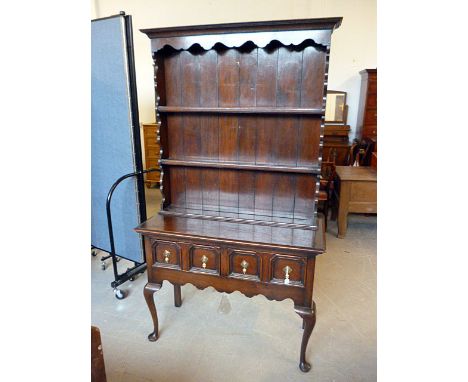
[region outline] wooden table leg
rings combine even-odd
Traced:
[[[306,350],[308,342],[316,322],[316,307],[314,301],[312,308],[308,307],[295,306],[296,313],[300,315],[303,319],[304,330],[301,344],[300,357],[300,362],[299,367],[301,371],[306,372],[310,371],[311,367],[310,363],[306,362],[305,357]]]
[[[144,288],[144,296],[152,317],[154,330],[148,336],[148,341],[156,341],[158,338],[158,320],[156,308],[154,301],[154,293],[161,289],[161,284],[147,283]]]
[[[350,183],[346,182],[341,182],[340,187],[339,204],[337,225],[338,223],[338,238],[344,238],[346,234],[347,228],[347,218],[349,205],[350,191]]]

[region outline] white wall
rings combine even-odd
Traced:
[[[360,85],[359,71],[366,68],[377,68],[376,37],[376,0],[204,0],[130,0],[92,0],[92,19],[118,14],[122,10],[133,18],[136,71],[140,118],[140,122],[151,122],[155,120],[154,106],[153,68],[150,50],[150,40],[138,30],[145,28],[235,22],[283,19],[329,17],[344,17],[341,27],[333,33],[329,73],[329,90],[348,91],[348,122],[351,126],[352,132],[349,138],[353,138],[356,124]]]

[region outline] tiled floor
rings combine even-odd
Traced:
[[[212,287],[201,291],[189,284],[182,287],[183,306],[179,308],[173,306],[173,287],[167,282],[155,295],[160,325],[160,337],[156,343],[150,343],[146,338],[151,330],[151,320],[142,293],[147,273],[121,287],[129,292],[128,297],[120,301],[115,298],[110,287],[112,270],[101,271],[99,255],[91,260],[92,284],[92,324],[100,327],[103,345],[108,382],[167,381],[175,382],[198,381],[376,381],[376,216],[350,215],[348,232],[345,239],[336,239],[336,223],[331,221],[327,235],[327,253],[317,258],[314,298],[317,306],[317,323],[308,345],[307,358],[312,364],[312,370],[305,375],[298,368],[299,351],[302,334],[300,317],[293,311],[293,301],[272,302],[260,295],[250,299],[237,292],[229,295],[218,293]],[[157,210],[160,198],[159,190],[147,190],[147,198],[153,202],[149,207],[149,217]],[[118,264],[123,271],[130,264],[123,260]]]

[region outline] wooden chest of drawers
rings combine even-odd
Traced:
[[[157,139],[157,125],[154,123],[142,123],[143,131],[144,143],[145,165],[145,169],[155,168],[159,168],[160,150],[160,145]],[[159,184],[160,180],[160,173],[161,172],[157,171],[146,173],[146,178],[145,182],[149,188],[153,185]]]
[[[377,136],[377,69],[366,69],[360,72],[362,78],[360,94],[360,99],[358,111],[356,134],[356,138],[360,139],[367,137],[373,137]]]

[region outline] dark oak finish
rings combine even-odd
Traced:
[[[154,342],[158,337],[158,319],[153,296],[165,280],[174,284],[174,304],[179,307],[182,302],[180,286],[189,282],[198,288],[213,286],[216,290],[229,293],[239,291],[249,297],[260,294],[271,300],[293,299],[297,313],[303,318],[304,329],[300,355],[300,369],[305,372],[311,369],[305,358],[306,347],[315,323],[315,306],[312,297],[316,256],[325,250],[323,222],[317,213],[324,126],[324,118],[331,33],[341,23],[341,18],[309,20],[294,20],[151,29],[142,31],[150,37],[155,68],[156,116],[161,152],[162,205],[160,213],[135,229],[144,236],[147,256],[148,280],[144,293],[153,321],[154,331],[147,337]]]

